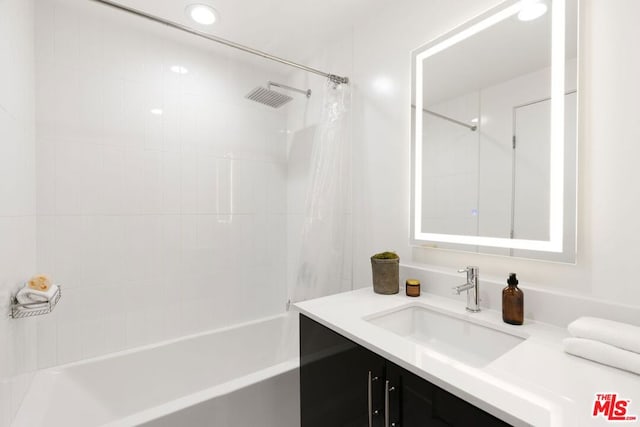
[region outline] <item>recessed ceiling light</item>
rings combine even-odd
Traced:
[[[518,15],[518,19],[522,21],[531,21],[536,19],[542,16],[546,13],[548,8],[544,1],[536,0],[522,0],[521,4],[521,9]]]
[[[187,16],[197,23],[203,25],[211,25],[215,23],[218,19],[217,12],[211,6],[204,4],[192,4],[186,7],[186,12]]]
[[[150,110],[151,114],[156,115],[161,115],[163,114],[163,110],[159,108],[155,108]]]
[[[171,66],[170,69],[174,73],[183,75],[188,73],[188,69],[182,66],[178,65],[173,65],[175,66]]]

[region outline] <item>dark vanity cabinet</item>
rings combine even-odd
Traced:
[[[301,314],[300,319],[300,369],[301,427],[373,427],[482,426],[507,426],[509,425],[463,400],[379,356],[328,328]]]
[[[303,315],[300,315],[300,359],[301,427],[354,426],[368,426],[370,416],[375,426],[382,426],[382,387],[376,386],[383,381],[385,369],[384,359]]]

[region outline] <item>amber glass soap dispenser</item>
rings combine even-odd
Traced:
[[[515,325],[522,325],[524,317],[523,314],[523,309],[524,299],[523,292],[518,287],[518,281],[515,273],[510,273],[509,277],[507,281],[508,286],[503,289],[502,294],[502,314],[504,322]]]

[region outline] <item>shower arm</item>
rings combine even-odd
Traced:
[[[329,73],[285,59],[276,56],[235,42],[203,32],[196,30],[184,25],[123,5],[111,0],[90,0],[98,3],[156,22],[212,41],[276,62],[296,68],[325,77],[336,84],[349,84],[349,78]]]
[[[300,89],[289,86],[283,84],[277,83],[270,81],[268,81],[267,85],[269,90],[270,89],[272,85],[273,86],[281,88],[300,93],[306,95],[307,98],[310,98],[313,92],[309,89],[305,91],[305,90]]]

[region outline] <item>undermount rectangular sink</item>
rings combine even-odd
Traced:
[[[388,313],[372,316],[365,319],[373,324],[458,361],[476,367],[483,367],[521,343],[525,338],[507,333],[460,318],[417,305],[413,305]]]

